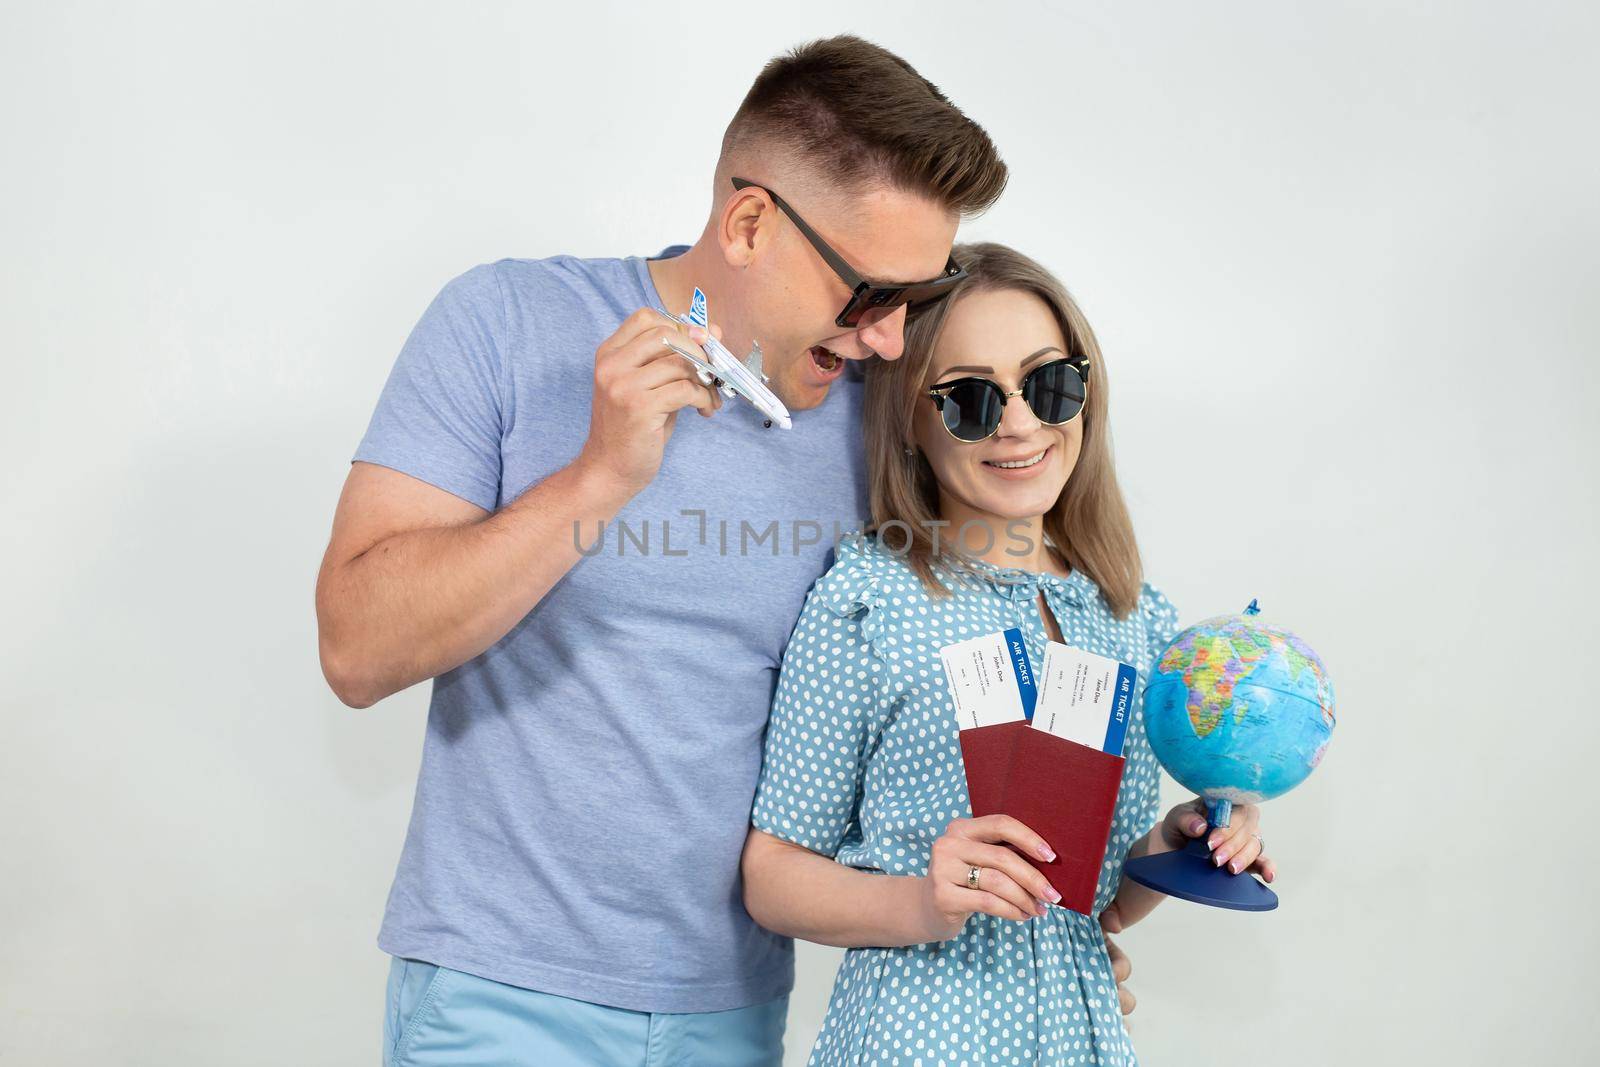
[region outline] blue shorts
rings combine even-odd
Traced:
[[[383,1067],[613,1067],[780,1067],[789,995],[752,1007],[705,1013],[651,1013],[614,1008],[503,984],[433,964],[395,957],[391,960],[384,1020]]]

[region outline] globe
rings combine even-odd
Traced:
[[[1149,742],[1161,763],[1177,782],[1210,801],[1215,825],[1227,825],[1227,812],[1232,803],[1259,803],[1281,795],[1301,783],[1322,760],[1335,724],[1333,687],[1319,656],[1299,636],[1260,621],[1254,600],[1242,613],[1209,618],[1182,631],[1173,639],[1156,662],[1143,701]]]
[[[1144,717],[1149,742],[1160,763],[1179,783],[1205,798],[1209,824],[1227,828],[1234,803],[1262,803],[1299,785],[1322,760],[1335,724],[1333,688],[1321,659],[1305,642],[1287,630],[1261,622],[1254,599],[1242,613],[1209,618],[1178,633],[1157,659],[1144,693]],[[1278,895],[1251,876],[1214,865],[1204,835],[1175,850],[1128,858],[1124,870],[1129,879],[1159,892],[1208,905],[1247,911],[1270,911],[1278,906]]]

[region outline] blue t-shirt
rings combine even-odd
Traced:
[[[861,381],[847,374],[820,408],[797,413],[792,430],[764,429],[753,407],[732,398],[709,420],[688,409],[679,414],[657,478],[622,510],[598,541],[592,526],[578,533],[585,555],[519,624],[485,653],[435,679],[412,816],[378,940],[381,949],[527,988],[643,1012],[712,1012],[766,1002],[793,988],[793,942],[757,927],[744,910],[738,871],[780,659],[808,588],[827,567],[835,540],[868,515],[860,433]],[[562,257],[480,265],[450,282],[428,308],[398,358],[355,459],[399,470],[492,511],[575,459],[587,435],[595,349],[639,306],[662,307],[644,260]]]

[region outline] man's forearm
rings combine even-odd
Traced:
[[[342,701],[361,707],[460,665],[493,645],[523,618],[580,558],[575,528],[591,545],[599,523],[613,518],[631,496],[616,481],[576,462],[525,491],[516,501],[477,522],[398,533],[380,541],[354,558],[326,570],[319,585],[317,602],[324,668]]]
[[[760,925],[782,935],[838,947],[902,947],[930,941],[922,919],[921,878],[883,875],[852,868],[800,847],[770,838],[750,842],[742,866],[747,910]]]

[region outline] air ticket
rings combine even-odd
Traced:
[[[1013,628],[945,646],[940,652],[960,729],[967,729],[1022,720],[1033,714],[1037,691],[1032,669],[1025,650],[1020,629]]]
[[[1048,643],[1038,679],[1038,699],[1031,725],[1055,735],[1117,756],[1121,753],[1137,680],[1135,667],[1053,641]]]

